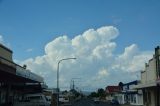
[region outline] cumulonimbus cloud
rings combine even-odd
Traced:
[[[58,60],[65,58],[72,57],[76,57],[76,60],[71,60],[63,61],[60,65],[60,87],[69,87],[70,80],[73,78],[81,78],[81,88],[85,88],[86,86],[91,88],[103,87],[108,84],[119,83],[116,81],[122,81],[131,80],[135,79],[136,76],[130,77],[128,73],[139,71],[143,69],[145,63],[151,56],[151,52],[144,51],[140,51],[136,44],[129,45],[129,46],[124,48],[124,52],[120,54],[114,54],[117,45],[114,41],[119,35],[119,31],[116,27],[110,26],[104,26],[97,29],[90,29],[79,35],[78,35],[71,39],[66,35],[60,36],[54,39],[47,43],[44,49],[45,50],[45,54],[41,56],[38,56],[34,58],[30,58],[22,62],[23,64],[27,64],[27,67],[34,72],[44,77],[46,82],[50,86],[56,87],[56,76],[57,66]],[[124,79],[124,74],[126,76]]]

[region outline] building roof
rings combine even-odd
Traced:
[[[123,84],[123,86],[128,85],[137,85],[138,84],[138,80],[137,80]]]
[[[14,52],[10,49],[6,47],[0,43],[0,47],[12,53]]]
[[[107,86],[106,88],[106,92],[110,93],[119,92],[121,88],[118,86]]]

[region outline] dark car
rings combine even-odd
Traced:
[[[118,100],[114,99],[112,99],[110,103],[110,104],[115,106],[119,105],[119,104]]]

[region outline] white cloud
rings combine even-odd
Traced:
[[[4,40],[3,42],[3,37],[4,36],[0,35],[0,43],[3,44]]]
[[[119,55],[119,59],[122,60],[120,59],[124,60],[127,60],[133,57],[133,56],[138,54],[139,50],[138,51],[138,46],[135,44],[134,44],[130,45],[130,46],[125,48],[125,50],[123,54]]]
[[[103,68],[104,69],[101,69],[98,73],[99,76],[102,77],[100,76],[105,76],[105,77],[109,75],[108,71],[107,70]]]
[[[45,79],[48,85],[56,87],[56,73],[58,60],[63,59],[61,58],[75,57],[78,59],[74,60],[70,60],[64,61],[60,63],[60,85],[61,87],[68,86],[69,88],[69,83],[72,77],[73,78],[82,78],[82,82],[81,86],[84,87],[92,87],[94,88],[107,86],[105,85],[110,84],[117,83],[120,81],[132,80],[136,77],[130,77],[130,73],[133,72],[143,69],[145,61],[146,61],[150,58],[152,53],[144,51],[140,51],[137,45],[133,44],[125,48],[124,52],[121,54],[113,54],[116,49],[116,47],[117,43],[113,41],[118,37],[119,33],[119,32],[117,28],[112,26],[105,26],[94,30],[96,29],[90,29],[81,34],[76,36],[72,39],[69,38],[65,35],[58,37],[57,38],[52,40],[51,42],[47,43],[44,49],[45,50],[45,54],[41,56],[36,56],[38,57],[28,59],[22,62],[22,64],[27,64],[28,68],[35,72],[36,73],[42,75]]]
[[[25,51],[27,52],[32,52],[33,50],[34,49],[30,48]]]
[[[116,61],[113,66],[112,68],[116,70],[122,70],[128,72],[141,71],[144,67],[144,63],[148,61],[148,60],[152,58],[152,54],[154,53],[150,52],[145,51],[147,52],[139,51],[139,50],[138,46],[135,44],[133,44],[125,48],[124,53],[120,54],[116,59]]]
[[[6,42],[3,37],[4,36],[0,35],[0,44],[1,44],[7,47],[7,48],[11,48],[11,47],[10,43]]]

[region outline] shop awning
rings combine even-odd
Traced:
[[[151,83],[139,84],[134,87],[134,89],[141,89],[145,88],[154,87],[157,85],[156,82],[149,82]]]
[[[1,57],[0,58],[0,82],[9,83],[16,83],[14,82],[19,83],[43,83],[44,81],[44,79],[40,76],[31,72],[32,71],[27,70],[11,61],[5,59]]]

